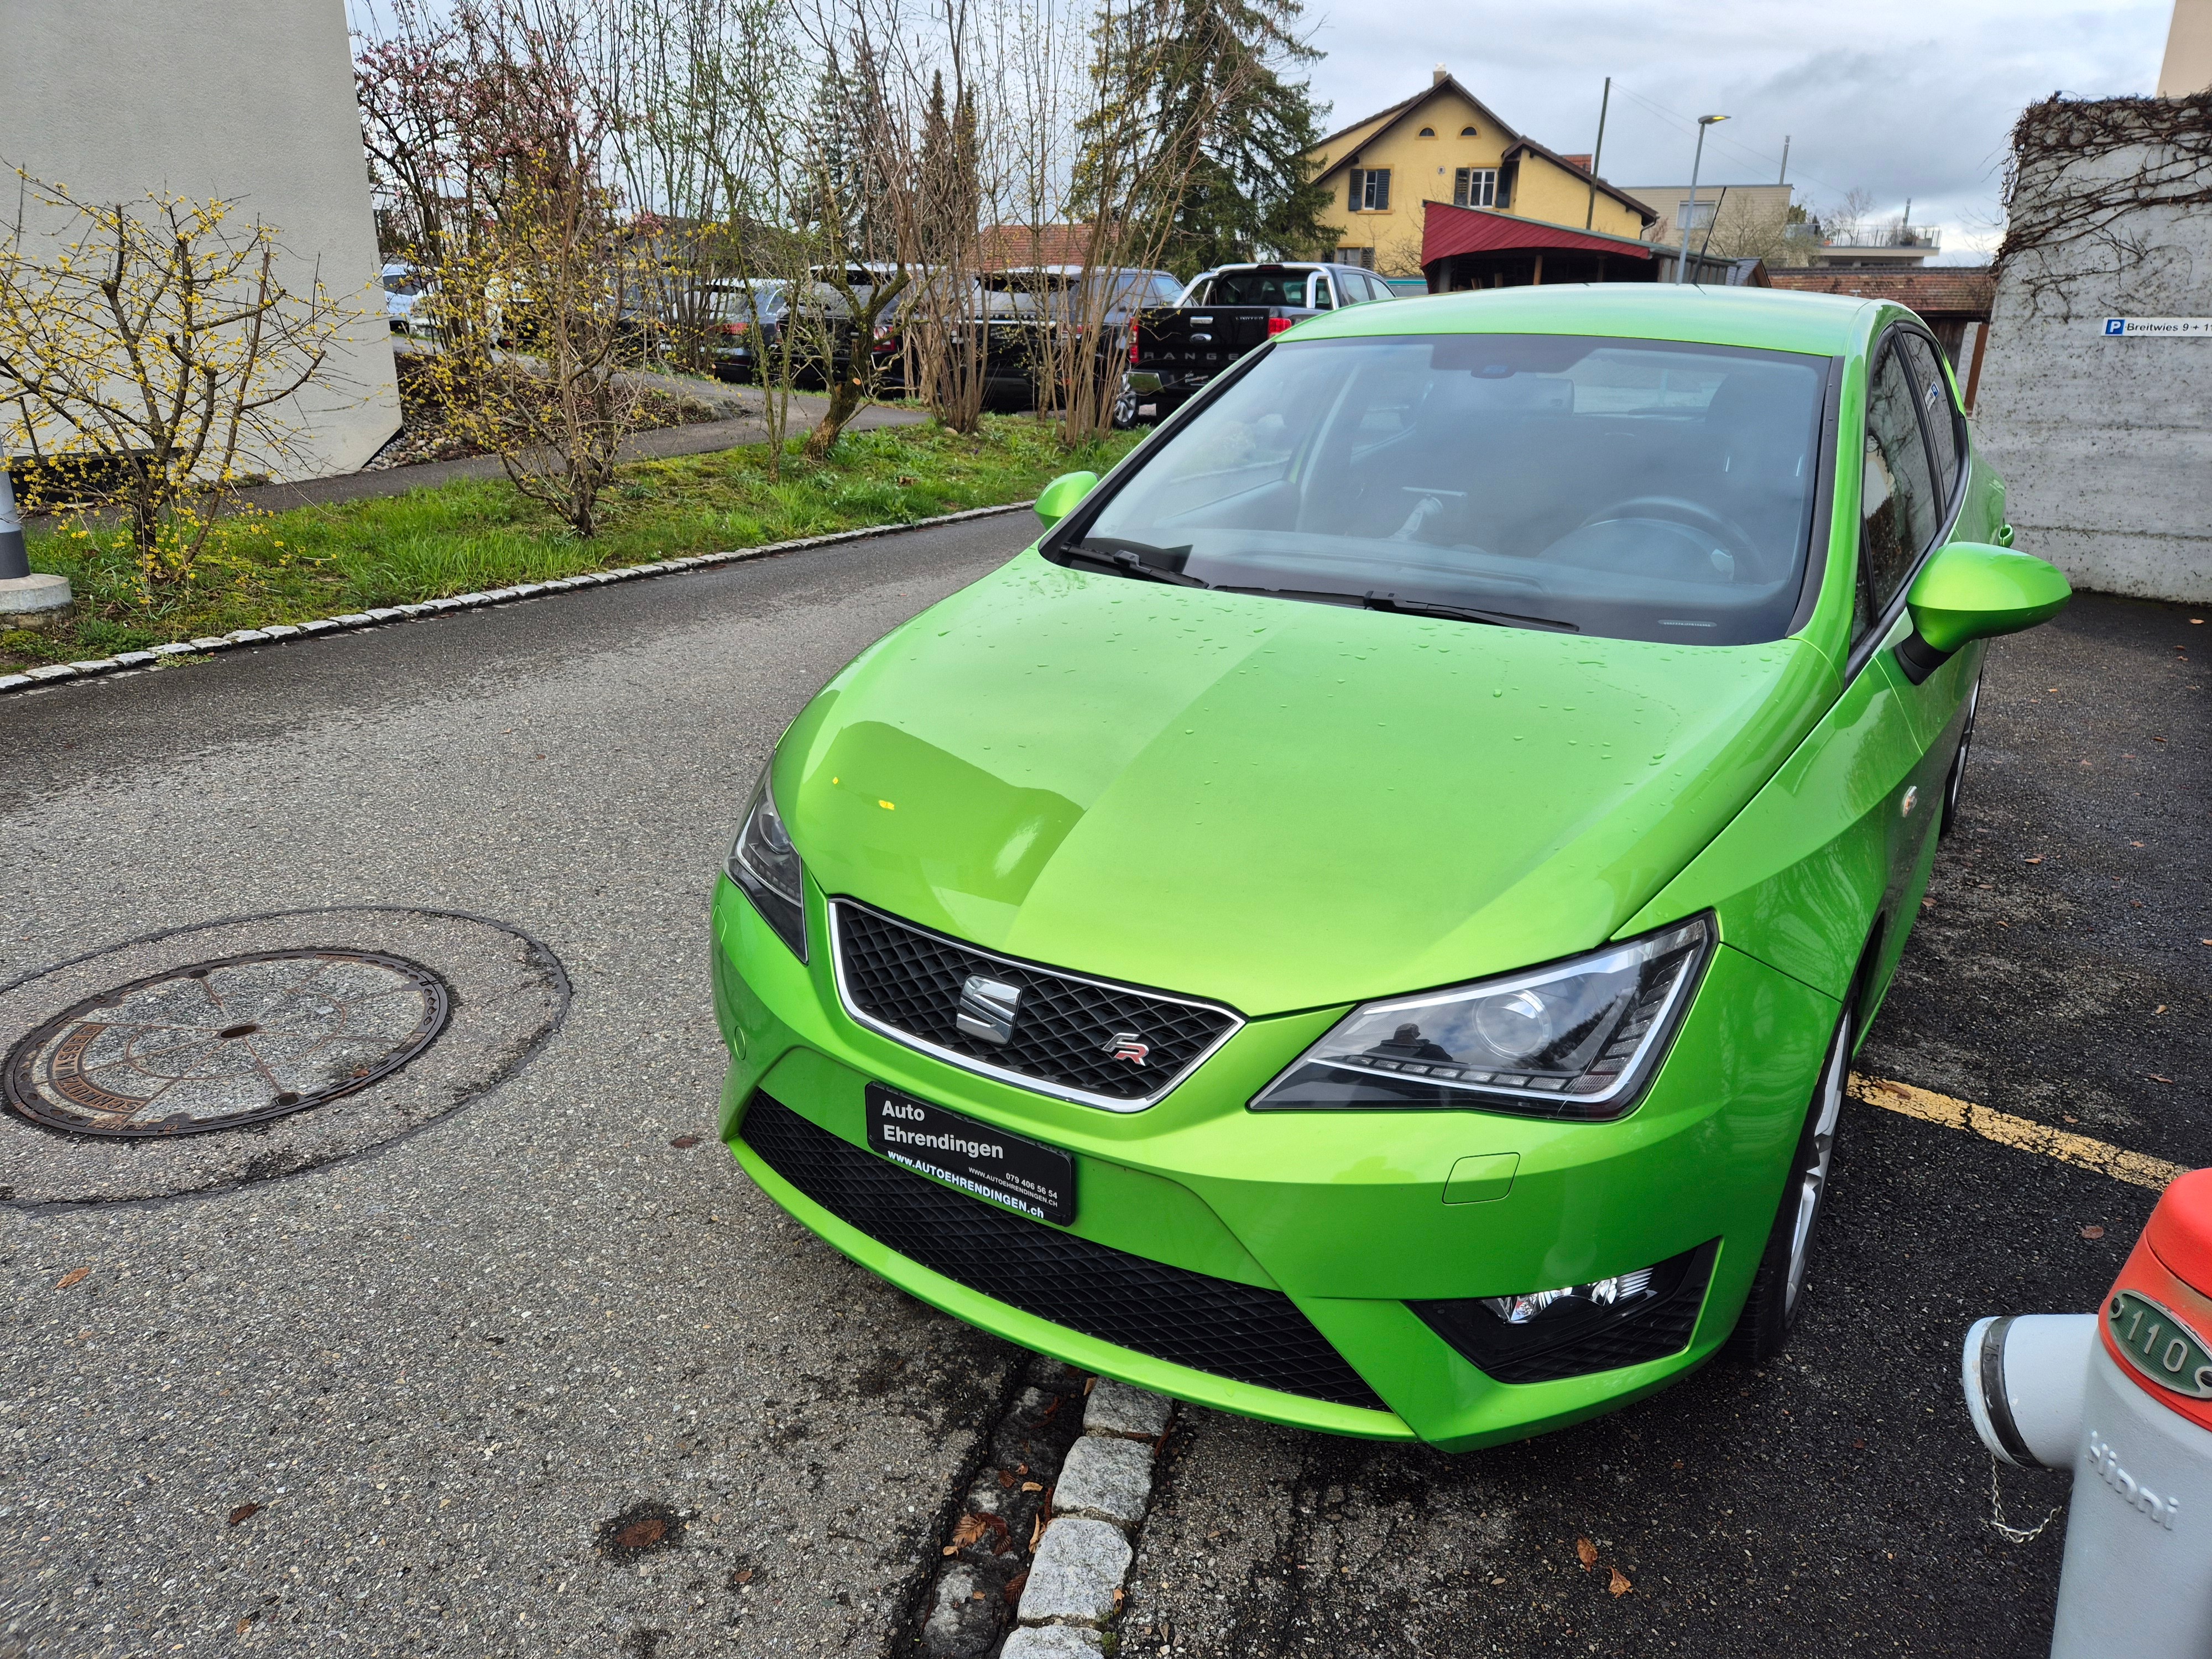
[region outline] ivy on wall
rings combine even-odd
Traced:
[[[2026,108],[2014,125],[2004,185],[2008,228],[1993,264],[2000,281],[2025,291],[2032,312],[2051,302],[2071,318],[2074,285],[2089,282],[2100,307],[2107,302],[2113,283],[2141,274],[2160,252],[2160,218],[2146,216],[2148,210],[2212,210],[2212,90],[2183,98],[2050,99]]]

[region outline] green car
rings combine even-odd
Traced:
[[[1045,490],[1039,543],[864,651],[793,721],[756,789],[711,908],[716,1011],[731,1053],[720,1134],[760,1188],[835,1248],[926,1301],[1027,1347],[1189,1401],[1315,1430],[1467,1449],[1556,1429],[1655,1391],[1723,1349],[1771,1354],[1799,1315],[1850,1056],[1904,946],[1965,766],[1985,640],[2055,615],[2069,590],[2052,566],[2008,550],[2002,484],[1976,456],[1941,349],[1899,307],[1770,291],[1621,285],[1518,289],[1352,309],[1308,322],[1237,363],[1102,480],[1077,473]]]

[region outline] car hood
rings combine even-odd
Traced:
[[[1741,809],[1802,736],[1837,688],[1829,659],[1804,640],[1717,648],[1589,638],[1157,585],[1060,568],[1031,551],[877,642],[810,703],[780,747],[775,786],[796,846],[820,886],[1006,955],[1226,1002],[1248,1016],[1316,1007],[1477,977],[1594,947],[1612,935]]]

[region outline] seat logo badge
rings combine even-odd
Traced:
[[[1115,1059],[1126,1060],[1139,1066],[1146,1066],[1150,1049],[1136,1032],[1116,1033],[1102,1048],[1101,1051]]]
[[[956,1020],[957,1029],[963,1035],[1003,1047],[1011,1041],[1023,993],[1021,988],[978,975],[967,977],[961,989]]]

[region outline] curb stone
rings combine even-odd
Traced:
[[[781,542],[580,574],[574,577],[315,620],[298,625],[279,624],[160,645],[106,659],[48,665],[0,676],[0,695],[113,672],[158,669],[179,658],[210,654],[247,645],[277,642],[350,631],[459,610],[480,609],[556,592],[677,574],[688,570],[784,555],[914,530],[1016,513],[1034,506],[1034,498],[1003,505],[962,511],[901,523],[878,525]]]
[[[1145,1518],[1152,1492],[1153,1461],[1171,1423],[1175,1403],[1166,1397],[1100,1376],[1091,1386],[1085,1402],[1083,1434],[1065,1456],[1048,1519],[1016,1610],[1017,1627],[1000,1659],[1085,1659],[1104,1651],[1097,1627],[1109,1625],[1118,1609],[1133,1555],[1134,1534]]]

